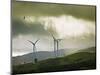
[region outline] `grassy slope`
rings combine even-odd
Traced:
[[[14,74],[18,74],[21,73],[19,74],[28,73],[33,73],[48,72],[63,71],[78,70],[94,69],[96,68],[96,64],[95,53],[81,52],[77,53],[67,56],[58,58],[49,59],[41,61],[35,64],[33,64],[31,63],[17,66],[13,66],[13,72]]]

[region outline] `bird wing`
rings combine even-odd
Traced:
[[[25,20],[25,15],[24,18]]]

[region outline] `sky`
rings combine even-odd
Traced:
[[[95,39],[96,33],[95,35],[96,19],[96,7],[94,6],[84,5],[80,5],[62,4],[48,3],[30,2],[23,2],[13,1],[12,4],[12,55],[15,56],[26,54],[32,52],[32,44],[26,40],[29,40],[35,42],[38,38],[39,40],[36,45],[37,51],[53,51],[53,39],[51,35],[52,33],[56,39],[61,39],[63,40],[59,42],[59,48],[62,49],[79,49],[91,47],[95,46]]]

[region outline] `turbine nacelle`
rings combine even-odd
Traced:
[[[64,39],[57,39],[58,42]]]

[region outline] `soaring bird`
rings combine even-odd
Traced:
[[[25,15],[24,18],[25,20]]]

